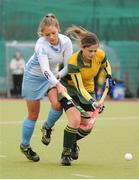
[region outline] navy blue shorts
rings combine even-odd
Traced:
[[[79,105],[86,111],[90,111],[94,110],[92,109],[92,105],[90,104],[85,104],[81,103],[78,97],[79,96],[71,96],[75,102]],[[65,111],[66,111],[70,108],[75,106],[68,100],[67,101],[67,97],[66,99],[65,97],[61,99],[60,102]]]

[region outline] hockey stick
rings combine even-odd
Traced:
[[[90,118],[90,115],[79,105],[78,104],[69,94],[65,92],[64,95],[65,98],[72,103],[73,106],[80,111],[81,115],[81,117],[88,118]]]
[[[67,97],[67,101],[68,99],[74,106],[75,107],[81,112],[81,117],[88,118],[90,118],[90,116],[94,118],[96,118],[97,114],[99,113],[100,107],[101,106],[102,106],[107,95],[109,89],[108,86],[106,86],[101,98],[98,103],[99,107],[98,108],[97,107],[95,111],[91,113],[91,115],[86,112],[82,107],[78,105],[76,101],[75,102],[71,96],[69,96],[69,94],[65,92],[64,95],[66,99]]]

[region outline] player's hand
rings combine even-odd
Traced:
[[[92,107],[93,111],[97,110],[95,109],[99,107],[99,106],[98,102],[93,99],[92,99],[89,101]]]
[[[67,90],[59,81],[56,85],[58,93],[61,94],[64,98],[64,93],[68,91]]]
[[[111,75],[107,75],[106,78],[105,88],[106,87],[110,88],[109,89],[109,92],[108,93],[112,92],[112,90],[113,90],[115,85],[115,81],[113,79]]]
[[[93,111],[95,111],[98,107],[99,109],[99,113],[102,113],[104,110],[105,106],[104,105],[100,105],[98,102],[93,99],[91,99],[90,102],[92,106]]]
[[[100,105],[99,109],[99,113],[102,113],[104,110],[105,106],[104,105]]]

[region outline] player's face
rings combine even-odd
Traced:
[[[45,26],[44,30],[43,31],[43,36],[45,36],[50,44],[54,45],[58,45],[58,35],[59,31],[57,27],[53,26]]]
[[[88,61],[92,60],[92,59],[96,54],[97,50],[99,46],[98,44],[94,44],[96,45],[92,45],[88,47],[82,48],[83,54],[82,54],[84,59]]]

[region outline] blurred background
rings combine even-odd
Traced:
[[[121,99],[135,97],[133,98],[139,97],[139,0],[75,0],[53,0],[49,1],[45,0],[0,0],[0,23],[1,21],[0,30],[0,97],[11,97],[13,86],[12,75],[10,67],[10,62],[16,52],[20,52],[25,62],[29,59],[33,52],[35,42],[37,39],[37,30],[39,23],[43,16],[44,16],[50,12],[55,14],[59,20],[62,33],[70,26],[73,24],[81,26],[97,34],[100,40],[101,46],[104,49],[112,67],[113,75],[117,82],[116,88],[111,96],[115,99]],[[76,43],[73,48],[76,49]]]

